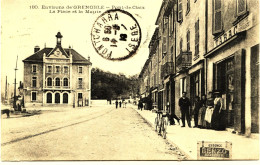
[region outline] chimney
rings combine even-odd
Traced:
[[[39,46],[35,46],[34,49],[34,53],[38,52],[40,49],[40,47]]]
[[[90,56],[88,56],[88,61],[90,61]]]

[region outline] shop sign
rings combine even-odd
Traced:
[[[232,37],[237,34],[238,30],[237,32],[237,25],[234,26],[223,34],[214,40],[214,48],[215,48],[220,45],[222,44]]]
[[[250,15],[249,15],[238,23],[238,24],[234,26],[227,31],[223,34],[214,40],[214,48],[215,48],[224,43],[229,39],[237,34],[237,33],[245,31],[249,29],[253,26],[253,17],[251,13]]]
[[[232,159],[232,143],[230,142],[211,142],[201,141],[197,143],[197,159],[200,160],[227,160]]]
[[[241,32],[245,31],[249,29],[253,26],[253,15],[251,14],[249,15],[238,23],[237,28],[237,32]]]

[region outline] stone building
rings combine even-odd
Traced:
[[[61,42],[63,36],[58,32],[56,36],[57,41],[57,45],[53,48],[46,48],[40,49],[37,45],[34,49],[34,54],[23,60],[24,64],[24,97],[25,107],[36,106],[51,106],[55,105],[80,106],[86,106],[90,105],[91,95],[90,96],[91,88],[91,65],[90,59],[85,58],[72,48],[63,48]]]
[[[221,0],[208,0],[208,15],[207,23],[208,27],[206,32],[208,45],[208,51],[204,56],[206,59],[207,82],[206,87],[207,92],[217,90],[221,92],[224,103],[224,108],[227,112],[228,116],[227,117],[228,126],[236,132],[248,135],[251,133],[259,133],[259,0],[232,0],[227,1]]]
[[[198,96],[200,97],[205,94],[204,75],[204,55],[206,51],[206,44],[205,35],[206,4],[204,0],[197,1],[187,0],[177,0],[177,8],[176,31],[176,74],[174,78],[176,84],[175,87],[175,102],[178,103],[179,98],[182,97],[182,93],[185,92],[187,93],[187,97],[190,98],[192,105],[193,105],[195,97]],[[180,114],[179,104],[175,104],[176,114]]]
[[[178,103],[179,98],[182,96],[182,92],[186,92],[193,105],[195,96],[200,96],[205,95],[209,97],[208,93],[218,91],[222,94],[223,104],[223,110],[227,112],[227,129],[237,133],[244,134],[248,136],[252,133],[259,133],[259,8],[259,1],[255,0],[194,0],[163,0],[156,22],[158,27],[155,31],[157,38],[153,36],[150,43],[149,59],[146,61],[153,61],[156,53],[159,57],[154,62],[158,64],[156,69],[159,74],[155,84],[150,84],[148,88],[152,89],[152,97],[154,101],[157,101],[158,109],[167,110],[169,114],[174,113],[180,117],[180,109]],[[152,75],[146,79],[153,79],[155,66],[151,65]]]

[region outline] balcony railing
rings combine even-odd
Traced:
[[[192,62],[192,52],[182,52],[177,56],[176,61],[176,71],[178,72],[183,71],[189,67],[191,66]]]
[[[174,74],[174,63],[172,62],[166,62],[165,64],[161,66],[161,76],[163,79],[166,75],[167,76],[171,74]]]

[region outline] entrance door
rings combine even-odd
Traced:
[[[59,104],[60,102],[60,95],[61,94],[57,93],[55,95],[55,103]]]
[[[69,94],[65,93],[63,95],[63,104],[67,104],[68,102],[68,95]]]
[[[46,100],[47,103],[52,103],[52,93],[47,93],[47,99],[46,97],[47,102]]]

